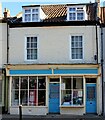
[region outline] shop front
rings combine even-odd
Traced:
[[[9,102],[8,100],[9,105],[8,107],[10,114],[19,114],[19,105],[22,105],[22,110],[23,114],[36,115],[44,115],[52,113],[65,114],[74,114],[81,115],[89,113],[95,113],[99,114],[101,113],[101,109],[100,105],[101,101],[100,97],[96,97],[101,95],[101,88],[100,90],[101,85],[98,67],[95,65],[86,67],[86,65],[81,67],[79,66],[74,67],[76,66],[66,65],[52,65],[48,66],[48,65],[41,66],[35,65],[31,68],[31,65],[27,67],[27,64],[25,69],[25,67],[17,66],[7,66],[7,77],[9,77]]]

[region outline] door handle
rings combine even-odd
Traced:
[[[92,104],[91,102],[90,104]]]

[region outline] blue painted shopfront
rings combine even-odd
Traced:
[[[60,104],[59,100],[60,102],[59,97],[60,99],[59,94],[59,83],[50,83],[49,86],[49,113],[60,113],[59,102]]]
[[[37,69],[33,70],[35,69],[31,70],[9,70],[9,75],[12,76],[19,75],[17,76],[25,75],[29,76],[30,75],[46,75],[44,76],[49,75],[49,76],[52,75],[75,75],[73,74],[77,75],[75,74],[80,75],[98,75],[98,69],[96,68],[83,68],[81,69],[52,69],[54,70],[50,69]],[[60,113],[60,102],[59,104],[60,100],[59,94],[60,90],[59,87],[59,83],[49,83],[49,113]],[[86,84],[86,113],[96,113],[97,109],[96,102],[96,84]]]
[[[97,108],[96,105],[96,84],[92,83],[93,84],[86,84],[86,113],[96,113]]]
[[[52,69],[37,69],[33,70],[35,69],[31,70],[9,70],[9,74],[12,75],[19,75],[34,74],[49,74],[47,75],[56,74],[54,75],[61,74],[98,74],[98,69],[96,68],[92,68],[94,69],[87,68],[89,69],[54,69],[52,72]]]

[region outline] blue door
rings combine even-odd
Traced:
[[[59,113],[60,112],[59,103],[59,83],[50,83],[49,86],[49,113]]]
[[[96,107],[97,109],[96,104],[96,84],[92,83],[93,84],[86,84],[86,113],[96,113]]]

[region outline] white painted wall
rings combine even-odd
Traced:
[[[105,81],[105,26],[103,29],[103,61],[104,59],[103,63],[104,73],[104,83]]]
[[[22,114],[25,115],[46,115],[48,112],[48,108],[46,107],[28,107],[30,106],[27,107],[23,106],[22,109]],[[11,115],[15,114],[14,115],[19,114],[19,107],[10,107],[10,114],[13,114]]]
[[[69,108],[70,107],[66,108],[68,107],[64,108],[60,108],[60,114],[61,114],[65,115],[63,114],[68,115],[81,115],[85,114],[84,109],[86,108],[82,107],[84,108],[78,108],[74,107],[73,109],[73,107]]]
[[[10,33],[9,42],[10,48],[9,55],[9,63],[13,64],[17,64],[21,63],[25,64],[26,63],[93,63],[97,62],[94,59],[94,55],[96,55],[96,38],[95,34],[96,34],[95,26],[61,26],[57,26],[55,27],[30,27],[10,28]],[[84,59],[82,60],[70,60],[70,36],[73,35],[83,35],[84,55]],[[31,62],[29,62],[25,61],[25,36],[26,36],[29,35],[38,36],[38,60]]]
[[[0,23],[0,68],[2,68],[4,64],[6,64],[7,50],[7,24],[5,23]]]

